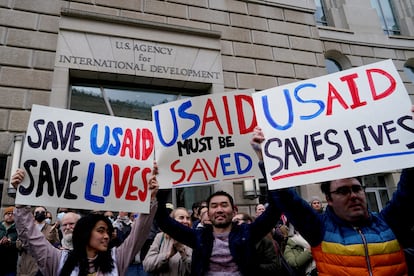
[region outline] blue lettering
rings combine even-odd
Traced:
[[[105,153],[108,147],[109,143],[110,130],[108,126],[105,126],[105,135],[103,143],[100,147],[97,144],[97,140],[98,124],[96,124],[92,126],[90,138],[90,143],[91,149],[94,154],[100,155]]]
[[[162,136],[161,127],[159,119],[159,110],[156,110],[154,113],[154,119],[156,127],[158,137],[161,144],[166,147],[169,147],[175,144],[178,136],[178,128],[176,116],[173,108],[170,108],[170,113],[172,117],[173,123],[173,128],[174,132],[173,133],[173,137],[170,142],[166,142]]]
[[[116,156],[119,152],[121,147],[121,143],[119,138],[120,137],[118,136],[123,134],[123,132],[122,128],[118,127],[113,129],[112,133],[113,139],[114,137],[115,144],[111,144],[109,147],[108,152],[109,155]]]
[[[85,190],[85,199],[93,202],[100,203],[104,203],[104,197],[96,196],[97,195],[92,195],[91,191],[93,183],[93,179],[95,167],[95,163],[93,162],[92,161],[89,165],[87,178]]]
[[[226,168],[232,165],[231,164],[230,162],[225,162],[224,158],[225,159],[230,158],[230,154],[223,154],[225,155],[220,155],[220,161],[222,169],[224,175],[230,175],[235,174],[235,172],[234,170],[230,171],[229,172]]]
[[[112,166],[110,164],[106,164],[105,167],[105,176],[103,192],[103,196],[105,196],[105,197],[109,195],[112,181]]]
[[[242,174],[246,173],[251,170],[253,163],[250,156],[246,154],[240,152],[236,152],[235,155],[236,166],[238,174]],[[247,160],[247,165],[244,170],[241,166],[241,162],[240,159],[243,158],[246,160]]]
[[[276,129],[280,130],[284,130],[288,129],[292,126],[293,122],[293,114],[292,101],[289,92],[289,90],[285,89],[284,88],[284,92],[287,105],[289,114],[288,118],[288,122],[283,126],[275,122],[271,116],[269,108],[269,104],[267,96],[262,96],[262,107],[263,105],[264,114],[268,121],[271,126]]]
[[[300,116],[300,119],[303,120],[309,120],[314,118],[318,116],[322,113],[325,107],[325,105],[323,101],[317,100],[303,100],[299,95],[299,91],[303,88],[309,87],[316,88],[316,85],[311,83],[304,83],[306,84],[302,84],[295,88],[294,95],[298,102],[303,103],[316,103],[320,107],[318,111],[311,115],[306,115]]]
[[[197,131],[200,125],[200,118],[195,114],[190,113],[186,113],[185,110],[186,110],[192,106],[192,105],[191,101],[186,101],[188,102],[185,102],[179,107],[178,112],[179,116],[184,119],[189,119],[194,121],[194,126],[190,128],[182,134],[182,139],[184,139],[184,140],[188,138]]]

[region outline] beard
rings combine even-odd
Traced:
[[[213,224],[212,222],[213,226],[215,226],[217,228],[227,228],[230,224],[231,226],[232,221],[231,220],[229,221],[225,220],[227,221],[216,222],[215,220]]]
[[[66,249],[72,250],[73,248],[73,242],[72,240],[73,234],[71,233],[67,234],[63,234],[63,237],[61,243],[63,248],[64,247]]]

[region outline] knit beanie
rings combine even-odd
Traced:
[[[10,207],[6,207],[4,210],[3,215],[7,213],[12,212],[14,211],[14,207],[12,206],[8,206]]]

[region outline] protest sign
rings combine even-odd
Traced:
[[[274,189],[360,175],[364,175],[414,166],[414,124],[412,119],[410,98],[391,59],[321,77],[294,83],[254,93],[253,96],[258,124],[263,130],[266,140],[262,146],[269,188]]]
[[[16,204],[42,205],[47,206],[76,208],[80,209],[125,211],[149,213],[150,194],[147,182],[152,173],[154,144],[153,124],[149,121],[136,120],[42,106],[34,105],[32,109],[22,154],[21,166],[26,172],[26,177],[17,190]]]
[[[211,184],[222,182],[229,182],[261,177],[257,164],[258,159],[250,145],[251,133],[256,125],[252,98],[249,92],[237,92],[232,92],[213,94],[185,99],[156,106],[152,108],[156,134],[156,159],[160,169],[158,177],[160,188],[165,188]]]

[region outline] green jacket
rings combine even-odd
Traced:
[[[288,238],[286,246],[284,253],[284,256],[289,265],[295,269],[295,270],[301,274],[304,274],[308,265],[309,265],[312,260],[312,255],[310,250],[304,250],[304,248],[300,245],[296,244],[291,238]]]
[[[0,222],[0,239],[6,236],[12,243],[0,245],[0,259],[2,264],[0,267],[0,276],[11,272],[16,272],[18,255],[18,251],[16,247],[16,241],[18,237],[16,228],[14,223],[8,229],[4,224],[4,222]]]

